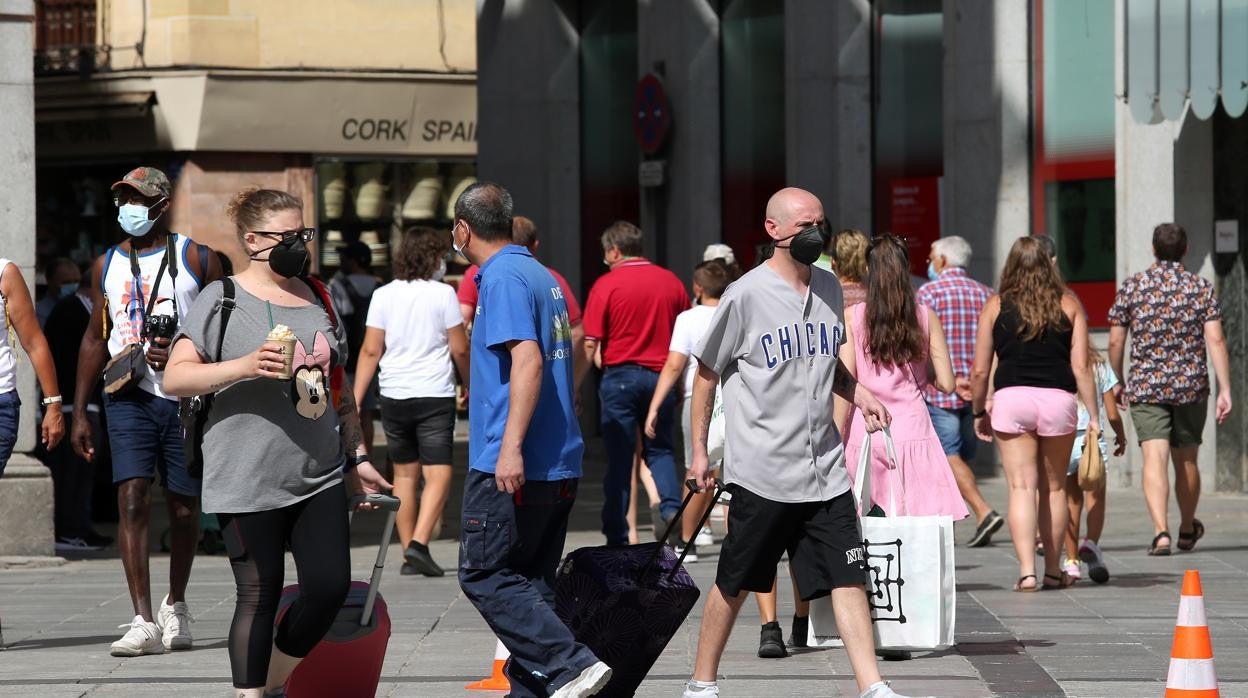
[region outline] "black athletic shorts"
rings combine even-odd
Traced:
[[[807,600],[828,596],[833,588],[866,584],[864,550],[851,491],[824,502],[784,503],[770,500],[734,484],[730,484],[731,502],[728,512],[728,532],[722,544],[715,583],[726,596],[735,596],[742,591],[769,592],[775,582],[777,566],[783,554],[788,553],[793,575],[801,598]]]
[[[390,459],[397,464],[409,464],[418,462],[425,464],[450,465],[452,461],[452,448],[455,419],[455,401],[454,397],[396,399],[388,398],[383,395],[380,399],[381,417]]]

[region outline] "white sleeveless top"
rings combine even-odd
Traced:
[[[4,302],[0,304],[0,394],[11,392],[16,389],[16,366],[15,355],[10,344],[10,334],[7,299],[0,295]],[[0,258],[0,279],[11,262],[8,258]]]
[[[106,253],[102,277],[102,284],[112,328],[108,338],[108,349],[110,356],[115,356],[128,345],[140,342],[146,309],[151,300],[152,286],[156,279],[167,248],[163,244],[139,255],[140,280],[137,285],[132,272],[129,253],[115,246]],[[190,238],[173,234],[177,271],[176,286],[167,267],[161,278],[152,315],[174,315],[176,309],[179,325],[188,312],[202,285],[199,255],[189,256]],[[140,383],[140,388],[154,396],[175,400],[160,389],[164,372],[156,372],[144,363],[145,374]]]

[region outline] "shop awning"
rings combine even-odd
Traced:
[[[1248,107],[1248,0],[1123,0],[1125,41],[1126,98],[1132,116],[1137,122],[1148,123],[1179,119],[1190,102],[1192,115],[1208,120],[1220,100],[1228,116],[1239,117]]]
[[[155,100],[155,92],[151,90],[144,91],[94,92],[82,94],[65,94],[41,95],[36,99],[35,114],[37,122],[90,120],[99,119],[141,118],[147,116]]]

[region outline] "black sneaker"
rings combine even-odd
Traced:
[[[789,655],[784,643],[782,631],[778,622],[774,621],[761,626],[760,635],[760,643],[757,656],[761,658],[784,658]]]
[[[409,545],[404,552],[405,563],[399,572],[403,574],[420,574],[427,577],[444,577],[445,571],[432,559],[427,546],[413,541]]]
[[[801,617],[794,615],[792,621],[792,631],[788,641],[788,646],[796,648],[807,648],[809,617]]]
[[[912,653],[907,650],[877,649],[876,654],[882,661],[907,661],[912,659]]]
[[[974,548],[987,546],[991,541],[992,535],[998,531],[1004,524],[1004,518],[997,512],[993,509],[979,524],[975,533],[968,543],[968,547]]]

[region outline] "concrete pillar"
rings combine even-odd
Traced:
[[[567,0],[478,0],[477,44],[478,60],[478,177],[500,183],[514,194],[516,211],[534,219],[547,243],[540,248],[543,262],[560,270],[574,289],[581,287],[579,60],[575,4]]]
[[[962,236],[971,242],[975,253],[968,272],[976,279],[997,279],[1013,240],[1030,232],[1029,84],[1029,2],[1025,0],[944,0],[945,63],[944,68],[944,131],[943,233]]]
[[[0,120],[0,215],[6,223],[0,227],[0,250],[19,267],[27,282],[33,285],[35,256],[35,174],[33,66],[32,28],[34,9],[33,0],[0,0],[0,114],[5,115]],[[53,489],[48,469],[27,454],[36,447],[35,417],[38,412],[39,401],[30,360],[19,349],[18,390],[23,405],[16,448],[0,481],[0,556],[51,556],[54,551],[53,524]]]
[[[785,4],[786,120],[786,173],[789,184],[809,190],[823,201],[827,218],[836,228],[855,227],[870,232],[872,216],[871,119],[871,4],[866,0],[831,2],[824,0],[787,0]]]
[[[667,161],[664,187],[642,191],[642,226],[647,235],[648,252],[656,262],[673,269],[686,278],[707,244],[719,242],[721,233],[720,88],[719,21],[714,2],[707,0],[638,0],[638,76],[653,72],[661,77],[671,106],[672,125],[666,150],[661,157]]]

